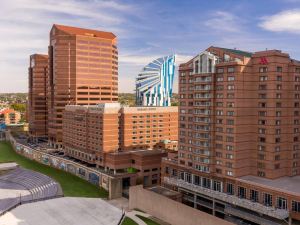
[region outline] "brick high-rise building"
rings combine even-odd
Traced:
[[[240,219],[257,224],[281,224],[289,218],[300,219],[300,148],[300,62],[290,58],[289,55],[278,50],[273,50],[251,53],[237,50],[214,47],[210,47],[205,51],[179,67],[179,95],[180,99],[179,116],[179,146],[178,161],[163,159],[163,181],[164,185],[182,192],[185,203],[223,218],[236,222]]]
[[[43,138],[47,138],[47,113],[48,115],[47,106],[47,82],[46,82],[48,70],[48,55],[36,54],[30,55],[29,78],[29,82],[28,105],[28,115],[29,131],[31,138],[36,139]]]
[[[49,143],[55,147],[61,147],[62,139],[62,117],[63,111],[66,105],[94,105],[103,102],[116,102],[118,99],[118,63],[117,38],[113,33],[73,27],[58,25],[53,25],[50,34],[49,59],[48,92],[48,128],[48,133]]]

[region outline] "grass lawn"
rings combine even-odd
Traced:
[[[160,225],[160,224],[148,218],[144,217],[140,215],[135,215],[138,217],[142,220],[148,225]]]
[[[139,225],[137,223],[130,218],[129,217],[125,217],[121,225]]]
[[[102,188],[100,188],[74,175],[64,171],[36,162],[16,153],[13,149],[10,143],[6,142],[0,142],[0,162],[13,162],[13,161],[17,163],[24,168],[36,171],[42,173],[51,177],[58,182],[59,182],[63,190],[64,196],[75,197],[99,197],[103,198],[108,196],[108,192]]]

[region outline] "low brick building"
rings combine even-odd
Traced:
[[[102,103],[95,106],[80,106],[72,105],[66,106],[63,118],[63,146],[66,155],[96,167],[116,174],[120,172],[125,172],[132,169],[137,173],[140,180],[135,182],[146,184],[144,185],[148,186],[154,185],[160,181],[160,168],[161,158],[166,156],[166,151],[155,147],[161,142],[172,143],[176,143],[178,135],[178,107],[124,107],[117,103]]]

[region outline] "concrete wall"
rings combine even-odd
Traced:
[[[75,175],[85,180],[98,186],[103,188],[109,192],[109,199],[117,198],[122,196],[122,179],[111,176],[107,174],[94,169],[61,157],[55,156],[19,143],[15,140],[9,132],[6,133],[6,138],[12,145],[14,149],[17,153],[22,155],[30,159],[34,160],[38,162],[55,168],[60,169]]]
[[[173,225],[233,225],[233,224],[224,220],[218,218],[185,205],[179,202],[170,199],[166,197],[145,189],[140,185],[138,186],[131,186],[129,190],[129,208],[132,209],[137,208],[146,212],[164,221]]]

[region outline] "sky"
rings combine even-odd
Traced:
[[[278,49],[288,53],[295,59],[300,59],[300,0],[150,0],[127,0],[119,1],[97,0],[1,0],[0,9],[0,93],[17,92],[28,92],[28,75],[29,55],[36,53],[46,53],[49,42],[49,32],[53,23],[109,31],[116,34],[118,39],[119,61],[119,92],[134,92],[135,78],[145,65],[155,59],[165,55],[177,54],[177,65],[187,61],[210,46],[233,48],[253,52],[268,49]],[[177,92],[177,78],[174,85],[174,91]]]

